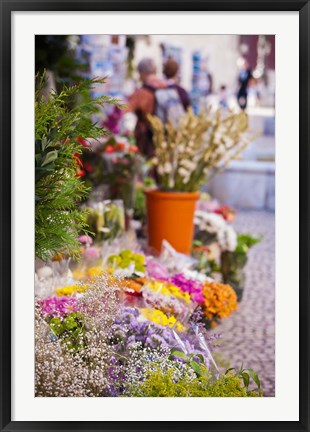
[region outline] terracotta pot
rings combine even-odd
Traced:
[[[195,206],[200,194],[199,192],[164,192],[156,190],[145,190],[147,209],[148,245],[160,252],[163,240],[167,240],[178,252],[189,254],[191,250],[194,230],[194,216]]]

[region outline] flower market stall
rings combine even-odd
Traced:
[[[217,165],[221,169],[244,148],[248,141],[246,114],[222,116],[218,113],[196,116],[190,111],[180,119],[180,125],[164,125],[155,117],[149,118],[154,130],[156,154],[149,171],[130,136],[113,135],[93,122],[90,115],[101,105],[107,103],[122,108],[118,101],[105,96],[76,103],[76,98],[102,81],[87,80],[46,98],[40,96],[42,88],[36,93],[36,223],[35,326],[36,396],[157,397],[250,397],[263,395],[259,378],[249,365],[235,365],[224,371],[215,354],[223,336],[216,333],[216,325],[236,311],[241,300],[244,280],[243,269],[246,263],[248,249],[261,239],[236,233],[233,227],[234,211],[213,201],[199,191],[207,176],[214,175]],[[144,224],[147,219],[147,237]]]

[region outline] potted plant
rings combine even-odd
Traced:
[[[229,161],[238,156],[246,147],[250,141],[246,133],[248,129],[248,117],[244,112],[236,113],[230,113],[224,116],[218,111],[214,113],[202,113],[196,116],[191,109],[181,117],[177,125],[171,123],[163,124],[159,118],[151,115],[148,117],[153,133],[153,140],[155,148],[155,157],[153,161],[157,171],[158,189],[146,190],[148,226],[148,239],[149,245],[159,251],[165,238],[177,251],[189,254],[191,249],[194,229],[194,210],[201,186],[219,171],[225,168]]]
[[[248,258],[248,252],[250,248],[261,241],[263,237],[255,237],[250,234],[243,234],[239,233],[237,237],[237,244],[235,250],[231,251],[227,250],[222,252],[221,257],[221,270],[222,276],[224,283],[229,283],[234,289],[237,295],[239,303],[241,300],[243,295],[245,283],[245,275],[244,268],[247,262]]]

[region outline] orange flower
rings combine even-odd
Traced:
[[[203,291],[204,299],[203,307],[204,313],[208,319],[219,318],[224,318],[229,316],[233,312],[238,308],[237,296],[233,288],[229,285],[220,283],[213,281],[206,281],[204,285]]]

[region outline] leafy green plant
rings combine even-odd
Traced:
[[[128,267],[132,264],[134,264],[134,270],[138,272],[145,272],[145,258],[143,255],[134,253],[129,250],[125,249],[121,251],[119,255],[110,255],[107,262],[113,266],[123,269],[124,269]]]
[[[85,326],[84,319],[82,314],[78,312],[74,312],[63,318],[55,317],[51,318],[50,323],[50,327],[52,331],[66,346],[70,350],[76,351],[80,348],[84,347],[86,343],[85,334]]]
[[[94,238],[99,241],[109,241],[107,240],[113,241],[117,237],[123,233],[125,227],[124,212],[123,208],[118,206],[118,204],[112,201],[108,200],[102,204],[102,202],[94,204],[93,207],[86,207],[87,213],[87,222],[91,231],[94,235]]]
[[[222,252],[221,257],[221,271],[224,283],[229,283],[235,290],[238,297],[239,302],[242,298],[245,280],[244,268],[247,262],[248,258],[248,252],[251,247],[258,243],[262,241],[262,236],[258,237],[255,237],[250,234],[240,234],[240,232],[237,236],[237,245],[235,251],[226,251]]]
[[[176,350],[172,348],[171,353],[169,358],[172,360],[176,359],[184,361],[185,363],[186,364],[194,370],[197,376],[201,376],[206,375],[208,374],[208,370],[204,364],[204,359],[202,355],[203,354],[191,353],[187,355],[181,351]],[[195,360],[199,360],[199,364],[197,361]]]
[[[134,207],[134,218],[144,223],[146,222],[146,201],[144,191],[145,189],[150,188],[155,186],[155,180],[150,177],[146,177],[143,179],[143,183],[136,187],[136,191]]]
[[[237,236],[237,246],[235,252],[237,254],[246,254],[250,248],[256,244],[260,243],[262,240],[262,236],[258,237],[255,237],[250,234],[243,234],[239,233]]]
[[[71,256],[78,257],[80,253],[79,244],[77,240],[78,235],[86,230],[85,212],[81,211],[77,205],[87,194],[87,189],[82,181],[77,176],[80,169],[80,155],[89,138],[98,138],[108,132],[91,121],[91,116],[105,103],[118,105],[118,101],[107,96],[102,96],[95,99],[83,99],[83,94],[88,94],[91,89],[98,84],[105,83],[104,79],[83,80],[71,87],[64,87],[60,94],[52,93],[47,97],[42,96],[42,90],[44,86],[44,74],[35,95],[36,100],[35,105],[35,248],[36,256],[45,260],[59,252],[64,252]]]
[[[76,48],[80,40],[80,36],[66,35],[35,35],[35,70],[43,74],[45,69],[52,72],[54,77],[57,88],[57,90],[60,90],[64,84],[71,84],[82,78],[82,77],[89,68],[89,60],[86,55],[76,56]]]
[[[142,382],[130,388],[130,396],[139,397],[257,397],[263,395],[256,392],[249,391],[243,384],[243,380],[238,376],[232,374],[222,375],[216,380],[212,380],[210,374],[204,374],[191,380],[182,377],[176,380],[174,376],[174,370],[170,369],[165,373],[158,369],[148,373],[146,379]]]
[[[231,368],[227,369],[225,375],[227,375],[233,371],[235,371],[235,372],[234,376],[242,380],[245,388],[247,392],[250,392],[252,396],[256,393],[260,396],[264,395],[263,394],[260,381],[258,376],[256,372],[252,369],[248,368],[249,369],[244,369],[242,364],[240,368],[241,369]],[[252,389],[254,390],[249,391],[249,387],[251,380],[257,385],[257,388]]]

